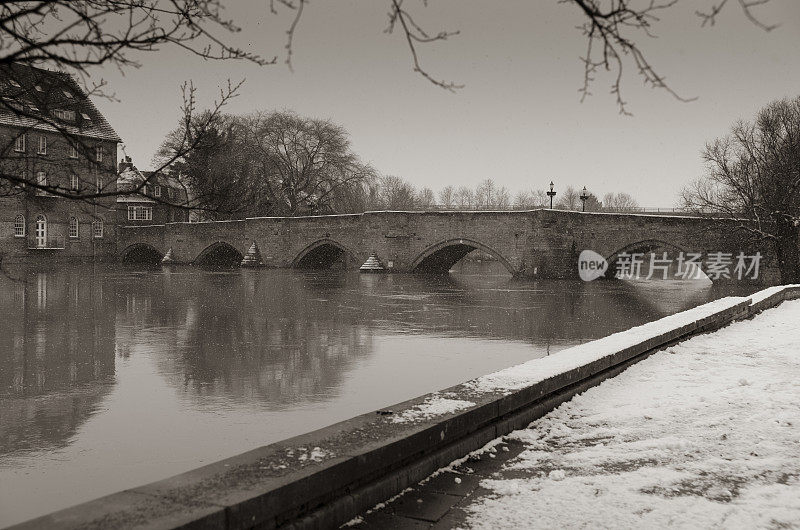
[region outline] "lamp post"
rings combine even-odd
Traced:
[[[556,194],[554,190],[554,184],[551,180],[550,187],[550,191],[546,192],[546,193],[550,198],[550,209],[554,208],[553,207],[553,199]]]
[[[584,185],[581,195],[579,197],[581,200],[583,204],[582,205],[582,211],[585,212],[585,207],[586,201],[589,197],[589,193]]]

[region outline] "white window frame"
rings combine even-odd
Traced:
[[[72,216],[69,220],[69,237],[76,240],[79,236],[79,222],[76,216]]]
[[[156,197],[161,197],[161,186],[157,184],[155,184],[153,190],[153,196]]]
[[[36,181],[39,186],[48,186],[47,179],[47,174],[43,171],[38,171],[36,177]],[[47,191],[40,189],[36,190],[37,195],[46,195]]]
[[[70,145],[69,158],[77,159],[78,157],[78,150],[77,146],[73,145]]]
[[[24,133],[16,137],[15,141],[14,152],[26,152],[26,134]]]
[[[96,146],[95,149],[95,161],[100,162],[104,161],[103,160],[103,147],[101,146]]]
[[[152,206],[144,206],[128,205],[128,220],[141,221],[152,221]]]
[[[92,222],[92,234],[95,239],[103,238],[103,234],[104,228],[102,219],[98,219]]]
[[[19,213],[14,219],[14,237],[21,238],[25,237],[26,233],[26,229],[25,216]]]
[[[78,175],[76,173],[72,173],[70,176],[70,186],[71,190],[75,191],[79,191],[80,184]]]
[[[48,154],[47,153],[47,137],[44,135],[40,135],[39,138],[38,143],[37,154],[44,155]]]

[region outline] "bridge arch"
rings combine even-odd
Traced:
[[[323,238],[312,243],[299,252],[291,263],[291,268],[318,269],[325,269],[330,268],[337,263],[341,263],[343,268],[347,268],[348,261],[355,260],[356,255],[345,246],[338,241],[328,238]]]
[[[617,269],[616,264],[620,255],[625,253],[630,254],[640,253],[647,254],[659,250],[668,252],[668,256],[675,260],[678,254],[682,253],[686,256],[690,251],[680,245],[657,239],[645,239],[627,245],[607,256],[608,267],[606,271],[605,278],[614,278]],[[649,261],[645,265],[644,271],[649,270]],[[704,268],[701,264],[701,270]]]
[[[517,272],[510,262],[496,250],[480,242],[465,238],[459,238],[442,241],[427,248],[414,259],[411,264],[411,271],[416,272],[445,274],[459,261],[474,250],[480,250],[495,257],[512,275],[517,275]]]
[[[228,266],[239,265],[244,257],[243,254],[232,245],[226,242],[218,241],[208,246],[199,253],[197,257],[193,260],[193,264],[203,266]]]
[[[121,261],[124,263],[149,263],[151,264],[160,263],[163,255],[160,251],[151,245],[146,243],[134,243],[125,248],[121,255]]]

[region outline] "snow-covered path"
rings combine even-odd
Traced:
[[[480,482],[490,493],[466,499],[458,508],[465,515],[464,526],[471,528],[758,528],[800,528],[800,307],[800,300],[786,302],[747,321],[737,322],[715,333],[698,336],[656,354],[568,402],[525,429],[508,436],[524,443],[526,448],[517,458],[508,461],[493,477]]]

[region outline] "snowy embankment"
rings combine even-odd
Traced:
[[[514,528],[735,527],[800,528],[800,329],[800,299],[710,334],[697,336],[658,353],[566,403],[528,427],[509,436],[524,442],[527,450],[505,465],[495,478],[481,482],[491,493],[461,507],[468,513],[468,528]]]

